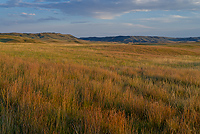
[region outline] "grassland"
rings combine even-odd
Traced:
[[[152,45],[132,45],[108,43],[43,43],[0,43],[0,133],[43,133],[50,134],[56,133],[60,134],[65,133],[83,134],[96,133],[124,134],[137,133],[200,133],[200,43],[170,44],[156,46]]]

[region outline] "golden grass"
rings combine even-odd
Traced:
[[[196,43],[190,47],[183,45],[147,46],[117,44],[83,44],[79,45],[73,44],[42,44],[36,43],[24,44],[0,43],[0,133],[72,133],[76,134],[89,133],[116,133],[120,134],[139,133],[200,133],[200,128],[200,62],[199,45]]]

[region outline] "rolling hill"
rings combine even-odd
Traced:
[[[81,43],[81,40],[69,34],[52,33],[35,33],[37,34],[29,33],[0,33],[0,42],[5,42],[9,43],[10,42],[14,43],[15,42],[22,43],[27,42],[27,43],[44,42],[70,42]]]
[[[198,42],[200,41],[200,37],[181,38],[174,38],[166,37],[150,36],[115,36],[111,37],[95,37],[79,38],[83,40],[95,41],[112,42],[129,43],[162,43],[179,42],[190,42],[188,41]]]
[[[142,43],[166,43],[185,42],[200,42],[200,37],[179,38],[166,37],[152,36],[123,36],[103,37],[92,37],[78,38],[69,34],[53,33],[0,33],[0,42],[9,43],[27,43],[46,42],[65,43],[82,43],[86,41],[93,41],[110,42],[129,43],[139,44]]]

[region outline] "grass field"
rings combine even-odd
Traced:
[[[159,45],[131,45],[112,43],[39,43],[0,43],[0,133],[6,133],[11,134],[16,133],[34,133],[57,134],[69,133],[80,134],[98,133],[103,134],[107,133],[112,134],[151,133],[200,133],[200,43],[182,43]]]

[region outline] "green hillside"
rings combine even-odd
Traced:
[[[81,40],[76,38],[76,37],[73,36],[68,34],[52,33],[39,33],[35,34],[31,33],[0,33],[0,42],[14,42],[23,43],[25,42],[30,43],[39,42],[37,41],[42,42],[69,42],[80,43],[81,41]]]
[[[14,36],[10,35],[6,35],[0,34],[0,42],[7,43],[37,43],[42,41],[36,40],[38,39],[33,39],[26,37]]]
[[[112,42],[129,43],[164,43],[181,42],[189,42],[193,41],[194,42],[198,42],[200,41],[200,37],[181,38],[174,38],[166,37],[150,36],[115,36],[111,37],[91,37],[81,38],[82,40],[97,41],[108,42]]]
[[[143,43],[141,44],[152,43],[167,43],[186,42],[198,42],[200,41],[200,37],[180,38],[159,37],[157,36],[124,36],[104,37],[93,37],[81,38],[77,38],[69,34],[51,33],[34,33],[36,34],[30,33],[0,33],[0,42],[15,43],[30,43],[43,42],[66,43],[85,43],[88,41],[95,41],[106,42],[110,42],[127,43],[138,44]]]

